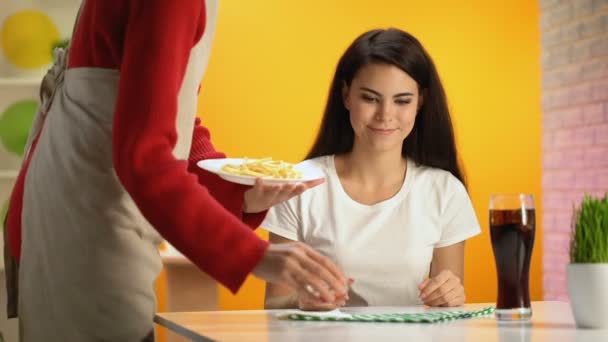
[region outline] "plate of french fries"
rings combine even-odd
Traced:
[[[311,162],[306,161],[296,164],[270,158],[252,159],[254,158],[225,158],[223,159],[212,159],[202,160],[197,163],[199,167],[213,173],[230,182],[246,185],[254,185],[257,178],[261,178],[267,183],[274,183],[278,184],[287,183],[297,183],[320,179],[325,177],[322,171]]]

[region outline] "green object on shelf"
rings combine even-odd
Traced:
[[[10,152],[19,156],[23,156],[24,151],[29,131],[33,122],[38,105],[38,102],[34,100],[22,100],[10,105],[0,116],[0,143]]]
[[[66,49],[69,43],[70,39],[61,39],[63,40],[59,40],[52,44],[51,54],[55,48],[61,48]]]

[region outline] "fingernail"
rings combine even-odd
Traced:
[[[305,286],[306,291],[314,296],[314,297],[319,298],[320,296],[320,292],[313,288],[312,285],[309,284]]]

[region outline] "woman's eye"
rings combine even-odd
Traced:
[[[396,100],[395,103],[399,105],[405,105],[411,103],[411,100],[407,99],[409,100]]]
[[[361,96],[364,101],[367,102],[373,103],[374,102],[378,102],[378,99],[374,97],[369,96],[370,95],[363,95]]]

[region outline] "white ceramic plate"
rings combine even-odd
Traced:
[[[239,165],[243,163],[246,159],[238,158],[226,158],[222,159],[212,159],[202,160],[197,163],[197,166],[203,169],[216,174],[222,178],[230,182],[246,185],[254,185],[256,177],[252,176],[238,175],[233,174],[222,171],[223,166],[227,164]],[[267,183],[274,184],[297,183],[324,178],[325,176],[322,170],[309,161],[305,161],[298,164],[294,165],[294,170],[301,172],[302,177],[298,179],[283,179],[271,177],[260,177]]]

